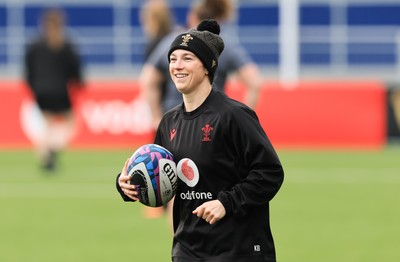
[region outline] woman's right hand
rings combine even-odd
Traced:
[[[127,171],[129,161],[129,157],[126,161],[121,173],[121,174],[118,179],[118,183],[121,189],[124,193],[127,196],[131,199],[135,201],[139,201],[137,187],[134,185],[129,184],[130,176],[128,176]]]

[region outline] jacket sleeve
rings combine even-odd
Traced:
[[[72,42],[68,41],[66,45],[66,53],[68,81],[72,81],[76,84],[78,84],[77,87],[83,87],[84,80],[83,77],[81,59],[80,55],[77,48],[76,47]]]
[[[240,181],[230,189],[220,192],[218,198],[224,206],[227,213],[237,217],[245,215],[249,208],[268,205],[268,203],[276,194],[279,190],[283,182],[284,174],[283,169],[277,154],[260,124],[254,111],[248,108],[237,110],[227,118],[227,140],[232,144],[232,148],[237,156],[237,160],[241,162]]]
[[[121,196],[124,201],[127,202],[136,202],[130,198],[124,194],[124,193],[119,185],[118,180],[118,179],[121,174],[118,174],[116,178],[116,188],[118,192]]]
[[[33,49],[31,45],[28,45],[26,48],[26,52],[24,58],[24,78],[27,83],[29,87],[29,88],[33,89],[33,80],[32,67],[32,63]]]

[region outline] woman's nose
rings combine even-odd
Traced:
[[[183,64],[181,59],[176,59],[176,61],[172,64],[173,68],[182,68]]]

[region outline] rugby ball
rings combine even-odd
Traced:
[[[137,186],[139,194],[138,197],[140,202],[145,205],[151,207],[157,207],[165,205],[172,199],[176,192],[177,184],[177,176],[176,165],[172,153],[160,145],[152,144],[146,144],[137,149],[132,155],[129,160],[127,170],[127,174],[131,177],[129,183]]]

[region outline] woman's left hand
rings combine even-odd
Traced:
[[[195,209],[192,213],[198,217],[203,219],[208,223],[212,225],[225,216],[226,212],[225,208],[219,200],[213,200],[204,203]]]

